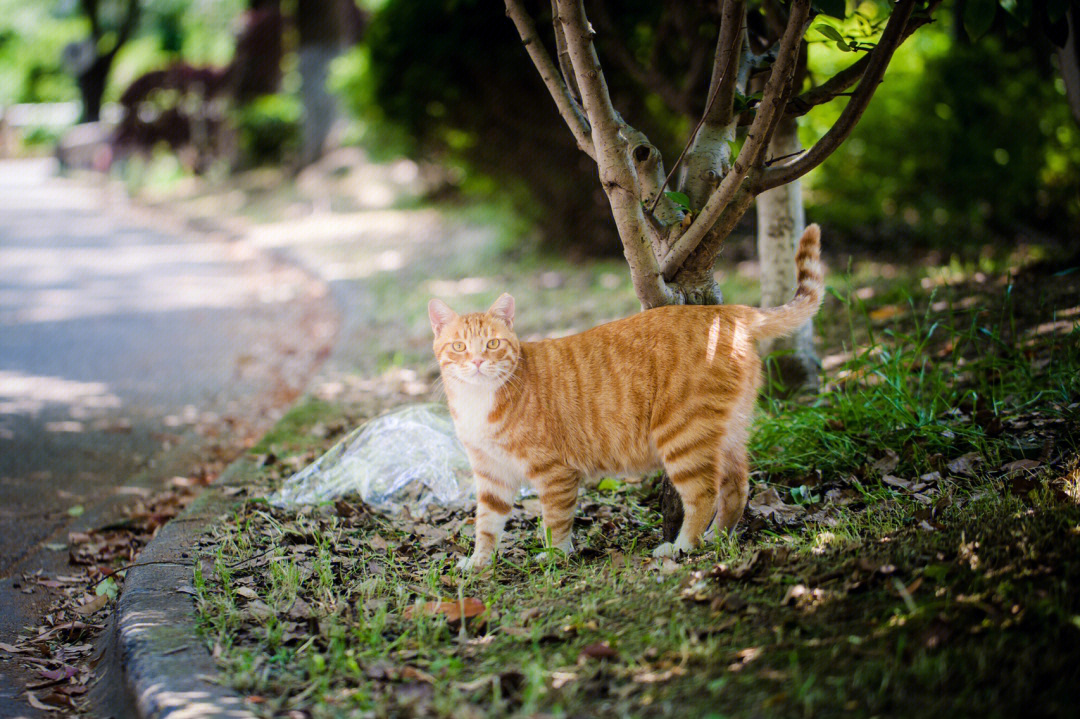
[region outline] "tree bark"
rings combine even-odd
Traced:
[[[111,66],[115,55],[111,52],[96,58],[86,71],[78,76],[77,83],[82,103],[81,123],[98,122],[100,118],[102,100]]]
[[[1080,22],[1080,2],[1073,1],[1067,11],[1068,35],[1065,47],[1058,49],[1058,56],[1061,75],[1065,86],[1066,96],[1075,121],[1080,125],[1080,45],[1077,38],[1078,26]]]
[[[762,296],[761,307],[776,307],[790,300],[797,286],[796,254],[798,241],[805,228],[805,214],[800,180],[796,180],[758,195],[756,205],[758,227],[757,238]],[[802,387],[817,388],[819,361],[814,350],[812,322],[808,322],[788,337],[760,341],[761,356],[775,352],[779,353],[768,362],[768,391],[773,394],[788,394]],[[779,123],[770,143],[770,155],[777,157],[798,153],[803,149],[799,140],[795,117],[786,117]]]
[[[302,146],[299,160],[302,167],[320,159],[334,121],[338,116],[338,106],[334,97],[326,87],[330,64],[340,53],[344,44],[347,25],[344,0],[305,0],[297,4],[294,17],[299,39],[298,58],[298,67],[301,77],[301,94],[304,107]]]

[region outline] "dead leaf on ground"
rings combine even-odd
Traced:
[[[34,650],[28,647],[18,646],[0,642],[0,650],[12,654],[21,654],[32,653]]]
[[[875,461],[870,467],[881,474],[886,475],[894,471],[899,464],[900,458],[897,452],[887,447],[884,451],[884,456]]]
[[[369,546],[373,551],[380,552],[386,552],[390,547],[392,545],[379,534],[371,534],[367,540]]]
[[[972,476],[976,467],[983,462],[983,456],[978,452],[970,452],[954,459],[947,464],[947,468],[950,473],[968,476]]]
[[[25,691],[24,693],[29,704],[36,709],[51,712],[57,712],[64,711],[62,707],[44,703],[31,691]]]
[[[106,605],[108,601],[107,593],[93,598],[74,608],[74,611],[79,614],[85,616],[95,613]]]
[[[1001,466],[1000,470],[1006,472],[1010,477],[1016,475],[1023,475],[1033,471],[1041,466],[1041,462],[1030,459],[1022,459],[1010,462]]]
[[[770,487],[761,491],[748,502],[748,510],[765,518],[773,517],[777,522],[787,522],[804,511],[798,506],[789,505],[782,501],[775,488]]]
[[[413,605],[406,608],[402,615],[406,619],[411,619],[418,615],[432,615],[443,614],[451,624],[459,621],[463,618],[470,618],[481,614],[488,609],[481,599],[474,597],[467,597],[460,601],[430,601],[420,605]]]
[[[618,657],[617,651],[608,644],[607,640],[602,642],[591,644],[583,647],[579,655],[579,661],[590,659],[610,659]]]

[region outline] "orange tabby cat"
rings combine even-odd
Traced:
[[[685,515],[676,542],[659,545],[653,556],[670,556],[693,549],[714,516],[720,529],[732,529],[744,512],[748,488],[746,441],[762,373],[754,340],[788,334],[816,314],[823,296],[819,227],[811,224],[802,236],[797,257],[798,289],[792,302],[768,310],[736,305],[660,307],[565,338],[521,343],[513,331],[514,299],[504,293],[487,312],[458,315],[436,298],[428,304],[434,343],[455,428],[474,469],[478,497],[475,551],[460,567],[473,570],[490,563],[517,491],[525,481],[535,487],[541,503],[544,529],[554,547],[572,552],[571,527],[581,479],[587,476],[648,472],[663,466],[681,497]]]

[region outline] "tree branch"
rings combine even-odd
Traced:
[[[95,42],[101,38],[102,32],[99,18],[97,13],[98,9],[98,0],[81,0],[80,4],[84,15],[87,16],[90,24],[91,36]]]
[[[592,40],[594,34],[585,14],[582,0],[558,0],[558,19],[563,25],[569,55],[579,86],[585,111],[591,123],[591,131],[601,183],[608,198],[630,268],[636,294],[645,308],[670,304],[674,295],[661,276],[653,247],[657,244],[653,226],[646,220],[641,203],[642,191],[628,151],[628,141],[622,132],[631,132],[614,109]]]
[[[573,97],[543,45],[538,35],[531,17],[526,13],[520,0],[505,0],[507,14],[513,22],[530,57],[555,102],[559,112],[571,131],[580,149],[595,160],[596,154],[591,137],[591,128],[581,108]]]
[[[862,78],[869,64],[872,53],[868,53],[821,84],[791,99],[787,107],[786,115],[795,117],[804,115],[814,107],[828,102],[840,96]],[[931,22],[932,18],[928,14],[924,17],[910,18],[904,30],[900,43],[904,41],[919,28]],[[933,3],[931,8],[936,7],[937,3]]]
[[[718,36],[708,96],[710,100],[705,112],[705,122],[714,125],[727,125],[732,121],[734,96],[739,73],[731,68],[737,68],[742,55],[744,35],[746,7],[745,0],[724,0],[721,11],[721,23]]]
[[[850,134],[868,105],[882,77],[894,51],[904,39],[904,31],[915,4],[915,0],[898,0],[880,39],[873,51],[867,57],[867,65],[861,81],[836,122],[809,151],[790,163],[767,169],[753,188],[755,195],[798,178],[814,168],[835,151]]]
[[[575,100],[580,100],[580,94],[566,47],[566,42],[561,22],[559,18],[556,0],[551,0],[552,13],[558,63],[563,78]]]
[[[738,192],[749,171],[757,162],[759,154],[767,146],[776,115],[783,112],[784,98],[794,70],[809,11],[809,0],[793,0],[788,20],[773,67],[765,86],[762,99],[741,151],[729,171],[689,228],[674,244],[671,250],[661,263],[661,273],[670,281],[685,260],[699,245]]]
[[[754,201],[754,195],[750,190],[758,170],[754,170],[740,188],[703,240],[676,272],[677,279],[682,279],[681,270],[706,270],[710,272],[714,260],[722,244]]]

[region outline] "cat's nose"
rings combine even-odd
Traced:
[[[475,359],[471,361],[476,365],[476,367],[479,369],[485,360],[481,358],[482,359]]]

